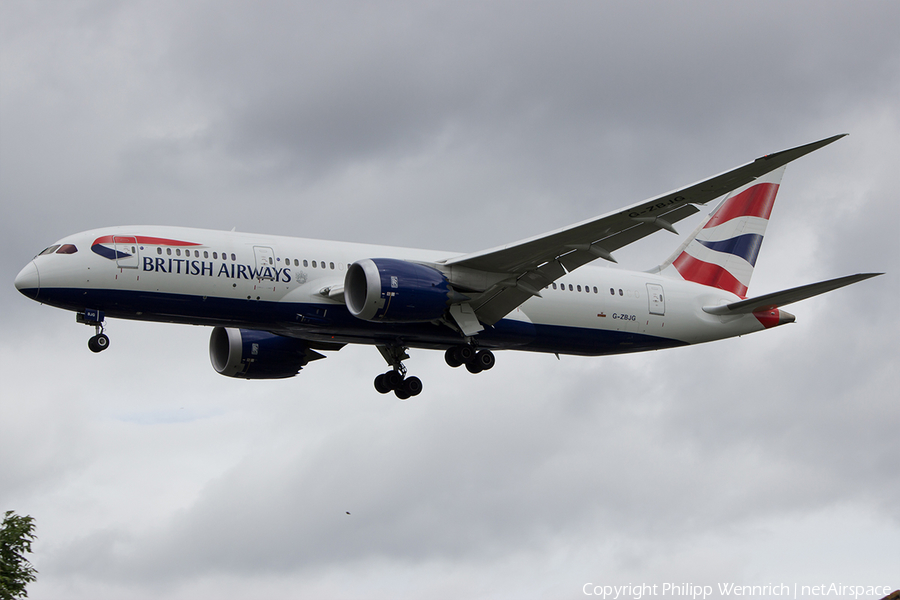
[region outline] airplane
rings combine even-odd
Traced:
[[[211,326],[209,353],[213,368],[222,375],[250,380],[294,377],[305,365],[349,344],[375,345],[391,368],[373,381],[377,392],[406,399],[423,391],[420,378],[408,375],[405,363],[410,348],[444,350],[447,365],[478,373],[493,368],[497,349],[572,355],[600,356],[670,348],[738,336],[795,321],[783,306],[883,274],[861,273],[749,298],[748,287],[786,164],[846,136],[842,134],[765,156],[705,180],[564,228],[473,254],[164,226],[117,226],[69,235],[43,250],[15,277],[15,288],[34,301],[76,312],[76,321],[95,328],[87,346],[95,353],[109,348],[105,317]],[[674,224],[721,197],[719,204],[667,260],[645,273],[588,264],[599,259],[615,263],[614,252],[660,230],[677,234]]]

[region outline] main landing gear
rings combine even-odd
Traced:
[[[422,392],[423,386],[421,380],[417,377],[406,377],[398,370],[390,370],[376,377],[374,381],[375,388],[379,393],[386,394],[392,390],[399,399],[404,400],[417,395]]]
[[[90,338],[88,342],[88,346],[91,351],[95,353],[99,353],[108,348],[110,342],[109,338],[104,332],[104,312],[93,309],[89,309],[82,313],[76,313],[76,322],[95,327],[95,335]]]
[[[457,346],[449,348],[445,353],[445,360],[448,365],[454,368],[458,367],[464,364],[469,372],[475,374],[492,368],[495,363],[495,358],[493,354],[490,350],[481,350],[477,351],[471,346]]]
[[[376,377],[374,381],[375,389],[382,394],[387,394],[392,390],[399,399],[404,400],[421,393],[424,386],[418,377],[406,377],[407,370],[402,361],[408,359],[407,348],[397,345],[378,345],[377,347],[392,369]]]
[[[374,381],[374,387],[380,394],[386,394],[393,391],[397,397],[404,400],[421,393],[423,385],[419,377],[406,377],[407,370],[402,361],[409,358],[406,347],[398,345],[378,345],[377,347],[392,369],[376,377]],[[445,359],[448,365],[455,368],[464,365],[470,373],[479,373],[492,368],[495,363],[494,354],[489,350],[476,350],[472,345],[462,345],[449,348],[445,353]]]

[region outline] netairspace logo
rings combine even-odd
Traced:
[[[613,600],[624,599],[640,600],[651,596],[664,596],[707,600],[717,591],[716,597],[748,596],[754,597],[815,598],[822,597],[851,598],[855,599],[873,597],[881,598],[891,593],[891,586],[844,585],[840,583],[809,585],[792,584],[742,585],[734,583],[718,583],[715,589],[712,585],[699,585],[691,583],[631,584],[618,586],[589,583],[584,584],[582,591],[584,595]]]

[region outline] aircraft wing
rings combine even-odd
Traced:
[[[708,203],[780,167],[841,138],[845,133],[815,142],[761,157],[754,161],[694,184],[574,225],[504,246],[448,259],[440,265],[451,273],[451,281],[476,281],[475,273],[491,274],[483,281],[493,281],[484,289],[462,285],[480,293],[469,303],[479,321],[492,325],[552,282],[575,269],[599,258],[613,261],[612,252],[662,229],[677,233],[672,225],[700,210],[695,206]]]

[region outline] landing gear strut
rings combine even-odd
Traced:
[[[89,309],[82,313],[76,313],[76,321],[83,324],[95,327],[95,335],[89,339],[88,344],[89,349],[94,353],[98,353],[108,348],[110,342],[109,338],[104,332],[104,312],[93,309]]]
[[[421,393],[423,385],[419,377],[406,377],[407,370],[402,361],[408,359],[407,348],[399,345],[378,345],[377,347],[387,362],[392,366],[391,370],[377,376],[374,381],[375,390],[384,395],[392,390],[398,398],[404,400]]]
[[[483,350],[477,351],[471,346],[457,346],[449,348],[445,353],[445,360],[448,365],[455,368],[465,364],[467,370],[471,373],[479,373],[483,371],[491,369],[495,363],[495,358],[493,354],[490,350]]]

